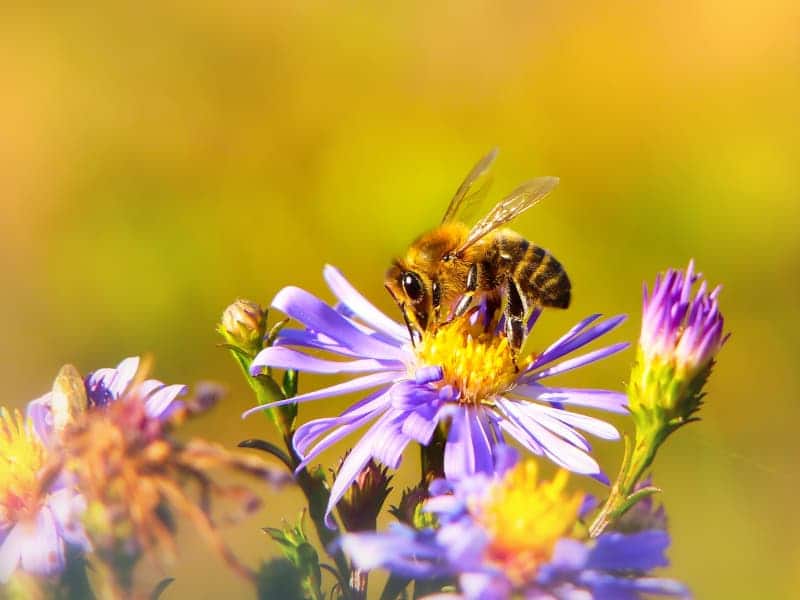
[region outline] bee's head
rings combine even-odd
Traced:
[[[423,332],[427,328],[432,307],[433,293],[435,286],[427,274],[401,262],[395,262],[387,272],[385,283],[387,289],[397,303],[405,313],[405,317],[419,332]]]

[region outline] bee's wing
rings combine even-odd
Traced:
[[[470,205],[486,192],[491,182],[490,171],[499,150],[494,148],[476,164],[468,174],[458,189],[450,202],[441,223],[464,219],[459,217],[465,207]]]
[[[524,183],[495,205],[471,230],[466,240],[456,252],[461,252],[475,243],[493,230],[504,225],[537,203],[553,190],[559,182],[559,177],[540,177]]]

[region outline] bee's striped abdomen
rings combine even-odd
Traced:
[[[570,305],[571,291],[571,285],[565,270],[559,261],[551,254],[542,248],[531,244],[514,270],[513,278],[517,283],[523,296],[527,299],[529,304],[547,307],[566,308]]]

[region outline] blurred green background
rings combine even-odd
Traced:
[[[320,277],[324,263],[337,264],[379,307],[395,311],[381,286],[385,266],[421,231],[437,223],[448,199],[471,165],[493,145],[501,148],[494,191],[498,195],[532,175],[559,175],[562,183],[551,198],[516,222],[515,228],[554,252],[572,275],[575,302],[569,312],[549,312],[533,340],[540,347],[588,312],[629,313],[631,320],[609,340],[637,338],[641,283],[668,266],[682,266],[693,256],[712,282],[723,283],[722,307],[733,334],[712,377],[702,422],[677,434],[658,464],[656,483],[664,487],[674,538],[671,574],[690,583],[698,598],[791,598],[800,585],[797,450],[800,263],[800,9],[797,2],[509,3],[367,3],[179,2],[7,6],[0,20],[0,311],[4,333],[0,361],[5,403],[16,407],[47,390],[59,365],[72,361],[84,372],[145,351],[156,355],[156,376],[170,382],[223,381],[230,387],[230,397],[192,431],[232,445],[248,436],[272,437],[266,419],[238,417],[253,402],[232,363],[217,344],[213,326],[226,305],[239,295],[266,303],[280,287],[292,283],[329,297]],[[185,527],[181,562],[166,572],[178,578],[165,597],[211,598],[245,589]],[[268,509],[229,532],[229,541],[251,564],[276,552],[258,528],[297,514],[300,494],[290,491],[265,498]],[[633,356],[630,350],[569,380],[589,386],[621,387]],[[309,404],[300,418],[339,412],[347,400]],[[596,445],[607,470],[615,472],[621,446],[602,442]],[[413,481],[416,452],[408,456],[396,487]],[[330,380],[304,378],[302,390]],[[148,565],[144,576],[156,580],[161,572]]]

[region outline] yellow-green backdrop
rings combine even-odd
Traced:
[[[536,2],[362,3],[180,2],[5,5],[0,23],[0,293],[2,404],[18,407],[47,389],[59,365],[71,361],[84,372],[145,351],[156,356],[156,375],[170,382],[221,381],[229,384],[230,397],[191,431],[230,444],[250,436],[272,437],[264,418],[239,419],[252,400],[213,332],[224,305],[239,295],[267,303],[280,286],[295,284],[326,295],[320,274],[324,263],[336,264],[383,309],[394,310],[381,285],[384,268],[416,234],[436,223],[447,200],[471,164],[494,144],[501,148],[494,190],[498,194],[533,175],[559,175],[562,185],[546,202],[520,219],[515,227],[562,259],[574,281],[574,304],[567,313],[548,313],[533,343],[540,346],[585,314],[627,312],[632,317],[613,340],[637,336],[641,282],[667,266],[682,266],[693,256],[712,282],[723,283],[722,305],[732,337],[721,354],[700,423],[678,433],[656,466],[674,537],[670,574],[689,583],[699,598],[791,598],[800,584],[797,507],[798,337],[800,186],[800,10],[796,2]],[[209,598],[245,590],[184,527],[180,562],[165,572],[178,578],[166,597]],[[276,552],[258,528],[297,515],[301,496],[290,491],[265,497],[266,509],[230,532],[228,539],[251,564]],[[633,356],[631,350],[569,379],[586,385],[621,387]],[[346,405],[341,399],[303,407],[301,418],[335,413]],[[613,474],[621,447],[598,442],[600,457]],[[417,456],[409,455],[397,482],[398,487],[413,480]],[[147,565],[144,578],[158,579],[159,570]],[[324,380],[303,378],[303,390]]]

